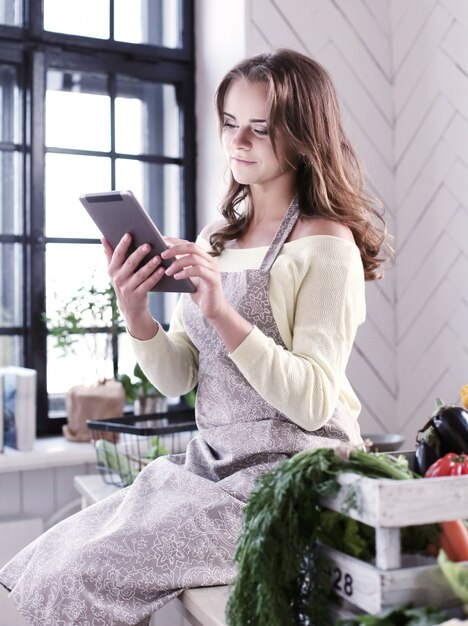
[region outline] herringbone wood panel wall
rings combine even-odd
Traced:
[[[406,448],[412,448],[416,431],[431,414],[436,396],[458,403],[460,386],[468,383],[468,89],[468,1],[459,0],[249,0],[246,54],[287,46],[313,56],[331,72],[340,97],[348,130],[368,173],[370,189],[378,194],[385,204],[387,225],[395,238],[396,261],[388,267],[384,280],[367,286],[368,315],[366,324],[360,329],[347,372],[362,402],[361,429],[366,432],[403,432],[407,438]]]

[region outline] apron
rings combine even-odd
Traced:
[[[242,509],[258,478],[279,462],[306,448],[335,446],[339,443],[356,439],[354,421],[340,406],[326,426],[310,434],[290,421],[262,398],[250,385],[229,358],[225,346],[188,294],[183,294],[181,306],[185,330],[199,351],[199,382],[196,411],[199,434],[189,442],[186,453],[161,457],[146,466],[132,485],[57,524],[18,554],[0,572],[0,582],[9,589],[20,613],[35,626],[107,626],[148,625],[153,612],[187,588],[227,584],[233,581],[236,571],[234,556],[242,524]],[[276,342],[285,348],[272,314],[269,302],[269,271],[298,218],[298,206],[292,202],[259,269],[221,274],[225,296],[240,313]]]

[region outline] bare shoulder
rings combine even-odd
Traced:
[[[225,218],[220,218],[207,225],[201,230],[200,235],[203,238],[208,241],[211,235],[219,230],[225,226],[226,222]]]
[[[322,235],[338,237],[353,242],[355,241],[351,230],[347,225],[330,219],[324,218],[318,218],[308,219],[300,218],[297,223],[292,233],[291,240],[294,240],[309,236],[315,236]]]

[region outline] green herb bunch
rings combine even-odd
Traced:
[[[341,472],[353,472],[376,478],[408,479],[418,477],[409,467],[403,456],[397,458],[379,453],[371,453],[353,449],[348,457],[342,458],[331,447],[304,451],[279,464],[259,480],[246,505],[243,516],[243,529],[238,543],[235,559],[238,564],[238,574],[232,588],[227,607],[228,625],[233,626],[328,626],[332,623],[329,613],[331,594],[326,564],[321,562],[317,548],[320,531],[322,509],[319,499],[333,497],[339,489],[338,477]]]

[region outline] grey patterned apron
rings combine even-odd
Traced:
[[[22,615],[35,626],[100,626],[147,625],[153,612],[186,588],[230,583],[235,575],[234,554],[241,525],[242,508],[257,478],[278,462],[305,448],[331,446],[353,437],[346,413],[338,409],[326,427],[312,433],[304,431],[267,403],[248,383],[229,358],[225,346],[188,295],[182,295],[183,320],[188,334],[199,351],[199,386],[196,411],[199,435],[189,443],[186,453],[159,458],[148,465],[132,485],[56,525],[21,552],[0,571],[0,582],[8,588]],[[256,270],[221,274],[226,297],[237,310],[276,342],[284,346],[272,315],[268,292],[269,271],[299,216],[294,202],[289,208],[260,268]]]

